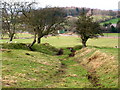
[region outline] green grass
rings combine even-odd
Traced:
[[[94,15],[92,16],[94,21],[97,21],[102,20],[108,18],[110,18],[110,16],[106,16],[98,15]]]
[[[2,73],[3,83],[3,88],[8,88],[12,87],[17,88],[45,88],[49,87],[50,88],[68,88],[66,87],[73,88],[78,88],[93,87],[89,81],[88,82],[86,75],[87,73],[88,72],[81,67],[80,67],[78,63],[72,60],[72,58],[68,58],[68,55],[70,52],[71,51],[65,48],[64,49],[64,55],[60,56],[56,56],[50,53],[52,49],[54,53],[56,49],[56,48],[51,47],[53,46],[47,45],[47,46],[43,44],[44,45],[38,45],[36,44],[34,48],[33,46],[33,49],[37,48],[37,50],[35,51],[30,51],[26,49],[28,49],[25,45],[21,44],[4,44],[2,45],[4,50],[2,53],[2,57],[3,63],[2,69],[3,75]],[[46,48],[47,52],[47,54],[45,50],[44,52],[40,49],[45,49]],[[63,70],[66,73],[62,73],[59,71]],[[62,67],[61,66],[62,64],[66,65]],[[29,53],[29,55],[26,55],[26,53]]]
[[[45,83],[43,82],[46,82],[50,77],[50,76],[54,77],[53,76],[57,71],[58,68],[60,68],[60,63],[58,59],[54,57],[40,53],[36,52],[29,51],[23,50],[10,50],[10,52],[4,51],[2,54],[3,59],[2,57],[3,63],[2,61],[3,66],[1,67],[3,67],[2,71],[3,85],[3,89],[4,87],[8,87],[21,88],[19,87],[26,88],[34,88],[43,87]],[[28,53],[31,55],[26,55],[26,53]]]
[[[104,33],[104,36],[107,37],[118,37],[119,36],[118,33]]]
[[[59,48],[60,47],[65,47],[74,46],[80,44],[80,39],[76,37],[68,36],[69,37],[65,36],[51,36],[53,37],[43,38],[42,39],[42,43],[48,43]],[[32,39],[13,39],[13,42],[17,41],[17,43],[30,43],[34,40]],[[0,40],[1,42],[5,42],[10,40],[2,39],[4,40]]]
[[[116,66],[118,62],[117,63],[118,49],[114,47],[119,44],[117,38],[104,38],[92,39],[88,40],[87,44],[90,50],[91,49],[93,50],[89,52],[89,50],[85,53],[84,54],[85,50],[81,52],[81,41],[78,37],[68,36],[62,36],[58,37],[52,36],[54,37],[42,38],[42,44],[39,45],[37,44],[34,45],[33,48],[34,51],[30,51],[28,47],[27,48],[27,44],[31,43],[33,39],[14,39],[14,41],[13,42],[17,41],[17,43],[10,43],[11,44],[3,43],[2,45],[3,49],[2,56],[3,65],[2,68],[3,76],[2,74],[3,80],[3,88],[8,88],[12,87],[17,88],[97,88],[88,80],[87,76],[89,73],[89,69],[87,69],[88,65],[90,69],[92,64],[85,64],[86,61],[83,60],[87,60],[98,50],[100,51],[100,55],[106,55],[104,60],[107,62],[100,67],[100,68],[96,69],[98,73],[95,73],[101,77],[99,77],[100,81],[99,82],[103,84],[106,88],[113,87],[113,88],[117,87],[117,74],[116,70],[117,70]],[[68,57],[68,56],[71,52],[65,47],[74,47],[74,49],[78,52],[75,57]],[[54,54],[56,54],[58,50],[57,48],[63,48],[64,52],[65,53],[61,56],[57,56]],[[111,59],[113,56],[115,57],[115,61],[113,63]],[[85,67],[79,62],[82,62],[86,67]],[[4,39],[0,41],[7,42]],[[115,34],[111,34],[111,36],[113,35],[117,35]],[[109,72],[106,75],[106,72],[107,71]],[[98,61],[101,62],[99,59],[98,57]],[[112,70],[108,71],[109,70],[110,69],[109,68]],[[95,50],[92,49],[95,48]],[[82,55],[84,56],[79,56]]]
[[[102,86],[102,87],[107,88],[117,88],[118,86],[118,60],[117,62],[118,58],[117,59],[118,54],[117,56],[118,50],[115,48],[106,48],[108,47],[104,48],[106,47],[102,48],[94,47],[94,48],[93,50],[93,46],[92,48],[86,48],[78,51],[75,57],[75,61],[79,61],[82,66],[84,67],[84,69],[88,70],[88,71],[90,74],[91,75],[94,77],[95,76],[97,76],[98,80],[97,80],[99,84],[103,85]],[[89,60],[89,64],[88,62]],[[94,71],[96,72],[93,72]]]
[[[89,39],[87,43],[89,45],[87,46],[92,46],[105,47],[110,47],[115,48],[115,46],[118,46],[118,38],[100,38],[96,39]]]
[[[53,52],[55,54],[57,49],[49,45],[50,44],[44,45],[34,45],[36,46],[32,48],[36,51],[29,51],[29,49],[24,44],[20,43],[18,44],[2,44],[3,49],[4,49],[2,53],[2,72],[3,84],[3,88],[6,87],[10,88],[11,87],[18,88],[22,87],[23,88],[37,88],[45,86],[45,82],[47,82],[51,77],[55,77],[54,76],[60,67],[61,66],[61,62],[55,57],[54,56]],[[34,49],[38,48],[37,49],[37,50]],[[47,52],[45,51],[46,49],[47,51]],[[52,51],[53,53],[51,53]]]
[[[72,47],[78,45],[83,45],[81,43],[81,39],[79,37],[69,36],[51,36],[53,37],[43,38],[42,39],[42,43],[48,43],[53,46],[57,48],[64,47]],[[106,47],[113,47],[118,46],[118,38],[100,38],[96,39],[90,39],[87,41],[87,45],[90,46],[98,46],[101,47],[99,46]],[[14,39],[13,42],[17,41],[17,43],[30,43],[34,40],[32,39]],[[108,36],[112,37],[117,36],[117,33],[113,34],[113,33],[110,34],[109,32]],[[2,40],[0,40],[0,42],[4,42],[3,43],[9,40],[4,39]],[[106,34],[105,35],[106,37]]]
[[[45,54],[54,55],[56,52],[57,54],[58,49],[52,46],[47,43],[43,44],[39,44],[41,45],[36,44],[32,47],[33,51],[35,51],[40,52]],[[29,44],[19,43],[9,43],[11,44],[7,43],[4,43],[0,45],[3,47],[1,48],[6,49],[17,49],[15,50],[19,49],[26,50],[30,50],[28,47]]]
[[[13,36],[16,38],[29,38],[33,36],[32,34],[26,33],[17,33]],[[6,35],[2,38],[10,38],[8,37],[10,36]]]
[[[69,59],[65,59],[61,62],[66,65],[66,68],[64,68],[64,74],[60,74],[59,77],[57,75],[57,79],[54,80],[53,83],[50,83],[46,85],[50,88],[89,88],[87,87],[92,88],[93,86],[92,85],[88,80],[86,76],[87,75],[87,71],[76,62],[68,58]]]
[[[120,20],[120,18],[114,18],[116,19],[112,19],[108,21],[101,23],[102,26],[104,23],[110,23],[115,24],[119,21],[117,20]]]
[[[18,33],[14,36],[19,37],[30,37],[34,36],[34,35],[27,33]]]

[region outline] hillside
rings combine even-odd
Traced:
[[[117,24],[118,20],[120,20],[120,18],[115,18],[101,23],[99,24],[103,25],[104,23],[108,23]]]
[[[23,44],[5,44],[3,45],[2,54],[2,61],[3,59],[2,66],[2,72],[3,84],[3,88],[6,87],[13,87],[20,88],[18,87],[26,88],[43,87],[46,83],[47,81],[51,79],[56,72],[60,69],[61,63],[58,59],[53,56],[47,55],[49,54],[43,54],[47,52],[42,53],[37,51],[29,51],[27,47]],[[48,51],[53,51],[50,49],[53,49],[50,45],[45,47],[45,44],[43,48],[41,44],[42,49],[48,49],[47,53],[51,54],[49,53],[52,53]],[[38,47],[40,46],[36,46],[36,48]]]
[[[70,51],[67,46],[62,49],[64,50],[64,54],[60,56],[55,55],[57,52],[59,50],[52,46],[47,43],[38,45],[37,43],[34,47],[33,46],[34,51],[30,51],[25,44],[20,43],[16,44],[15,43],[7,44],[3,43],[5,44],[2,44],[2,56],[3,64],[2,68],[3,76],[2,74],[3,82],[3,88],[11,88],[9,87],[16,88],[66,88],[95,88],[102,87],[109,88],[107,87],[116,88],[117,86],[117,61],[115,61],[118,59],[113,57],[117,55],[115,54],[109,57],[110,53],[103,53],[104,50],[100,50],[100,48],[92,49],[94,48],[89,48],[81,49],[81,46],[78,46],[72,47],[76,50],[75,57],[69,57]],[[94,78],[97,83],[93,82]],[[111,52],[116,51],[114,48],[113,51],[109,51]],[[95,74],[92,72],[96,70]],[[92,76],[92,79],[88,78]],[[105,80],[109,79],[108,80],[108,81]]]
[[[104,88],[113,88],[118,87],[118,64],[117,57],[114,57],[115,55],[114,56],[109,53],[102,53],[104,52],[99,49],[93,48],[84,48],[76,52],[75,58],[74,60],[80,63],[81,66],[88,71],[88,78],[91,83],[95,86],[98,86]]]

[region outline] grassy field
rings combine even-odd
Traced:
[[[119,37],[120,35],[117,33],[104,33],[104,36],[107,37]]]
[[[119,21],[117,20],[120,20],[120,18],[114,18],[116,19],[112,19],[108,21],[101,23],[102,26],[104,23],[110,23],[115,24]]]
[[[43,38],[42,39],[42,43],[48,43],[58,48],[62,47],[66,47],[78,45],[83,45],[81,43],[81,39],[79,37],[69,36],[51,36],[53,37]],[[87,43],[87,45],[92,46],[98,46],[101,47],[99,46],[106,47],[113,47],[118,46],[118,38],[100,38],[96,39],[89,39]],[[14,39],[13,42],[16,42],[17,40],[17,43],[31,43],[33,39]],[[112,37],[116,37],[117,35],[117,33],[113,34],[115,33],[110,34],[109,32],[108,36]],[[0,40],[0,41],[4,43],[5,42],[9,40],[5,39],[2,39],[4,40]],[[107,36],[107,34],[104,35]]]
[[[24,33],[18,33],[13,36],[16,38],[29,38],[33,36],[32,34]],[[6,34],[3,38],[3,39],[8,38],[10,37],[7,35]]]
[[[39,45],[37,44],[34,45],[33,48],[34,51],[30,51],[26,44],[31,43],[33,39],[14,39],[13,42],[17,41],[17,43],[3,43],[2,46],[2,64],[3,62],[2,68],[3,88],[55,88],[99,88],[97,87],[106,88],[117,88],[118,86],[118,75],[117,71],[118,57],[118,49],[114,47],[119,45],[118,44],[118,39],[116,38],[107,38],[89,39],[87,43],[88,47],[89,48],[83,49],[81,49],[81,42],[80,38],[72,36],[54,36],[46,38],[42,38],[42,44]],[[70,51],[67,47],[72,47],[76,50],[75,57],[69,57]],[[57,56],[56,53],[57,53],[59,48],[63,48],[64,52],[64,54],[60,56]],[[8,40],[3,38],[2,42],[6,42]],[[110,34],[112,36],[117,34]],[[97,68],[94,67],[97,66]]]
[[[106,16],[98,15],[94,15],[92,16],[94,21],[98,21],[106,18],[110,18],[110,16]]]

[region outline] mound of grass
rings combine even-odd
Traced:
[[[80,62],[80,63],[88,72],[88,77],[90,81],[93,85],[97,87],[108,88],[118,88],[118,62],[116,58],[112,55],[104,53],[103,52],[99,50],[94,48],[95,49],[91,48],[93,49],[89,48],[84,48],[76,52],[75,59],[75,61]]]
[[[59,68],[61,68],[61,63],[58,59],[53,56],[48,55],[38,52],[29,51],[27,50],[9,49],[9,51],[7,50],[2,52],[2,78],[3,88],[35,88],[40,88],[45,86],[47,81],[48,83],[50,79],[55,75]]]
[[[58,51],[58,49],[52,46],[48,43],[43,43],[45,44],[36,44],[32,47],[34,51],[42,52],[43,53],[51,55],[55,55]]]
[[[54,47],[47,43],[43,44],[35,44],[32,48],[34,51],[43,53],[51,55],[55,55],[57,53],[58,49]],[[28,46],[27,45],[29,44],[17,43],[4,43],[2,44],[1,44],[3,49],[16,49],[29,50]]]
[[[26,44],[20,43],[4,43],[0,45],[3,47],[1,48],[6,49],[18,49],[29,50],[29,49]]]

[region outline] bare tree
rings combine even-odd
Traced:
[[[20,3],[18,2],[8,2],[10,3],[6,2],[3,2],[2,5],[2,23],[3,21],[2,26],[3,31],[4,29],[3,33],[7,33],[9,35],[10,41],[12,41],[15,34],[16,33],[17,23],[18,18],[20,10]]]

